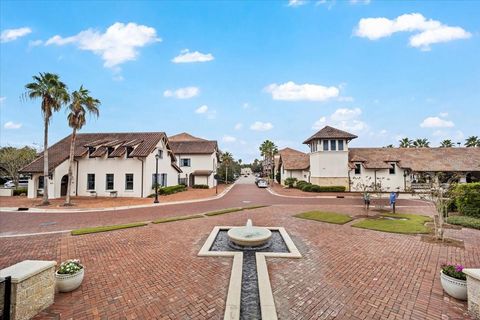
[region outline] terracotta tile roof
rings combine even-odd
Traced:
[[[135,157],[146,157],[153,151],[158,143],[162,138],[166,138],[166,134],[162,132],[148,132],[142,133],[81,133],[77,135],[75,146],[75,157],[80,157],[88,155],[88,146],[97,147],[97,149],[93,152],[92,156],[101,156],[105,154],[107,150],[106,145],[117,145],[116,149],[112,152],[111,156],[118,157],[124,155],[126,146],[135,146],[130,156]],[[69,158],[71,134],[53,145],[49,147],[49,172]],[[20,172],[31,173],[43,172],[43,152],[35,160],[23,168]],[[175,161],[175,157],[172,155],[172,161]],[[123,145],[122,141],[128,142]]]
[[[218,146],[217,141],[211,140],[207,140],[200,138],[194,136],[187,133],[182,133],[175,135],[168,138],[169,139],[171,148],[174,154],[210,154],[218,152]]]
[[[461,172],[480,171],[480,148],[456,148],[349,148],[349,162],[362,162],[364,167],[368,169],[386,169],[390,167],[389,162],[397,162],[399,167],[409,169],[418,172],[437,172],[446,171]]]
[[[326,126],[320,130],[302,143],[307,144],[312,140],[317,139],[328,139],[332,138],[337,139],[347,139],[349,140],[357,138],[357,136],[342,130],[337,129],[329,126]]]
[[[279,151],[280,157],[280,161],[283,165],[285,170],[305,170],[309,168],[310,162],[309,155],[300,151],[290,148],[285,148]]]

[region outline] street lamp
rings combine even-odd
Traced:
[[[155,156],[156,162],[156,166],[155,183],[155,198],[154,203],[159,203],[158,196],[158,161],[160,158],[160,149]]]

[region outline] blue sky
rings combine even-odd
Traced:
[[[271,139],[281,147],[289,146],[306,152],[303,141],[324,125],[329,124],[356,134],[360,137],[352,142],[352,146],[381,146],[398,143],[399,137],[428,138],[434,146],[442,139],[449,138],[456,142],[480,133],[480,2],[388,1],[256,1],[104,2],[0,1],[0,29],[2,33],[0,47],[0,145],[42,145],[42,124],[39,101],[21,101],[24,86],[38,72],[57,72],[72,91],[83,84],[102,103],[100,117],[89,120],[82,132],[164,131],[171,135],[185,131],[197,136],[218,140],[222,150],[227,150],[247,162],[258,156],[258,146],[264,139]],[[59,111],[51,120],[50,144],[69,134],[65,111]]]

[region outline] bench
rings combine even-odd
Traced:
[[[118,192],[116,191],[110,191],[110,197],[112,197],[116,198],[118,196]]]

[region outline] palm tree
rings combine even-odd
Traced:
[[[91,97],[88,90],[83,87],[83,84],[78,91],[71,92],[71,102],[68,107],[69,113],[67,117],[68,123],[72,130],[69,161],[68,177],[67,192],[64,206],[71,206],[71,183],[73,176],[73,164],[75,148],[75,143],[77,130],[79,130],[86,124],[86,114],[88,113],[98,117],[100,101],[97,99]]]
[[[233,156],[230,152],[226,152],[222,154],[222,162],[224,163],[226,172],[225,177],[225,181],[227,185],[228,183],[228,169],[229,165],[233,162]]]
[[[478,136],[471,136],[467,138],[465,144],[463,144],[467,147],[480,147],[480,138],[479,140]]]
[[[413,142],[413,146],[416,148],[428,148],[430,143],[427,139],[423,138],[424,139],[417,139]]]
[[[264,165],[269,163],[270,170],[273,171],[273,159],[274,155],[278,153],[278,148],[273,142],[269,140],[265,140],[260,146],[259,149],[261,153],[261,156],[265,157],[264,158]]]
[[[402,148],[408,148],[412,146],[412,140],[411,140],[407,137],[400,139],[399,142],[400,142],[399,147]]]
[[[454,146],[453,142],[449,139],[447,139],[442,141],[441,140],[440,147],[445,148],[450,148]]]
[[[25,85],[26,91],[25,96],[32,100],[41,99],[41,111],[43,116],[44,126],[44,188],[42,205],[49,205],[48,196],[48,188],[49,184],[48,177],[49,173],[48,158],[48,130],[50,119],[53,113],[61,109],[62,105],[67,104],[69,100],[69,96],[66,85],[60,80],[58,75],[50,73],[39,73],[39,76],[33,76],[34,81]]]

